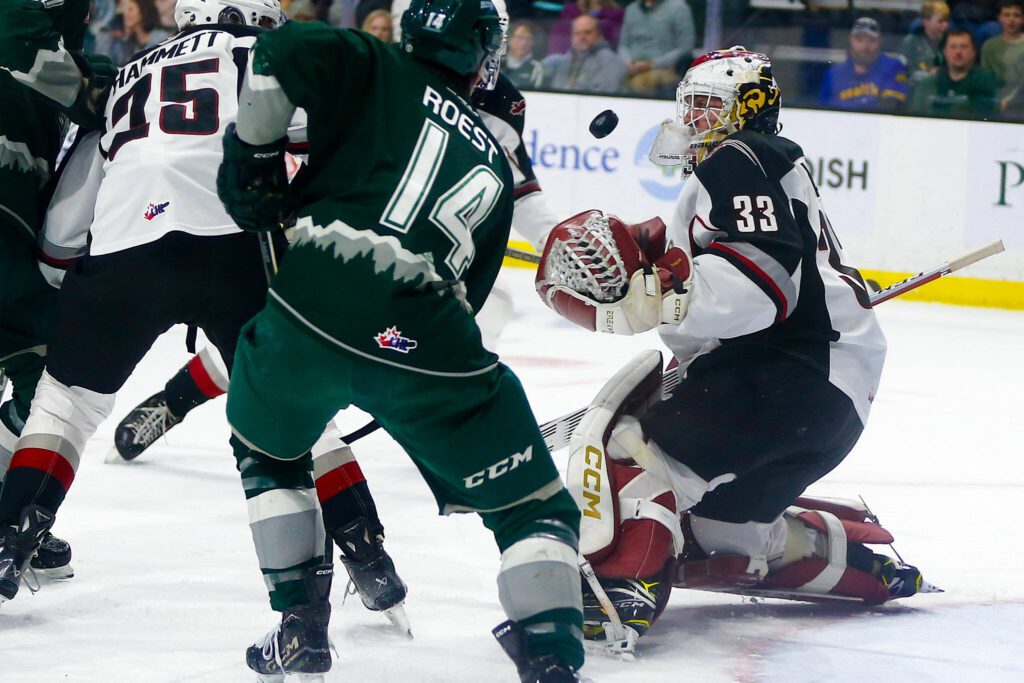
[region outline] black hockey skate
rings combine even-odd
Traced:
[[[47,531],[43,537],[39,548],[30,565],[36,574],[52,580],[66,579],[74,576],[74,572],[70,564],[72,557],[72,551],[68,542]]]
[[[181,421],[181,417],[175,416],[168,407],[164,391],[160,391],[152,396],[132,410],[119,424],[115,432],[115,449],[120,458],[129,462],[135,459],[153,443]],[[108,462],[114,461],[108,457]]]
[[[909,597],[919,593],[928,593],[943,592],[941,589],[923,580],[921,572],[915,567],[884,555],[875,553],[874,557],[876,570],[873,572],[886,588],[893,599]]]
[[[247,666],[258,674],[260,680],[266,683],[283,683],[286,675],[295,674],[302,683],[323,683],[323,674],[332,669],[331,646],[328,636],[328,626],[330,615],[329,595],[333,572],[333,565],[320,565],[306,571],[304,578],[312,598],[310,603],[285,610],[282,614],[281,623],[261,640],[248,648],[246,654]]]
[[[55,521],[54,514],[37,505],[30,505],[23,509],[18,527],[4,526],[0,528],[0,603],[15,598],[26,572],[32,572],[30,564],[39,549],[43,539]]]
[[[601,578],[600,582],[623,625],[632,628],[638,636],[643,636],[649,630],[657,612],[659,591],[661,584],[659,580],[643,581],[628,579],[609,579]],[[610,618],[587,582],[583,582],[584,637],[589,640],[601,640],[606,637],[604,625]]]
[[[492,632],[505,652],[515,663],[522,683],[583,683],[584,681],[574,669],[557,656],[550,654],[530,656],[523,630],[516,622],[510,620],[496,626]]]
[[[354,588],[366,608],[373,611],[381,611],[400,630],[411,637],[411,630],[402,604],[407,594],[407,586],[397,574],[393,560],[383,548],[383,526],[364,517],[360,517],[347,525],[336,529],[332,535],[341,552],[341,559],[350,577],[349,589]]]

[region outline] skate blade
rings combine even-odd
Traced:
[[[64,566],[44,569],[36,568],[31,568],[38,579],[43,579],[47,581],[60,581],[72,578],[74,577],[74,571],[70,564]]]
[[[396,628],[409,639],[413,638],[410,622],[404,609],[404,603],[400,603],[382,612],[391,623]]]
[[[324,673],[290,673],[288,674],[257,674],[257,680],[261,683],[324,683]]]
[[[105,464],[118,465],[128,465],[133,464],[133,460],[127,460],[123,458],[115,446],[112,446],[105,457],[104,462]]]
[[[918,591],[919,594],[926,593],[944,593],[945,591],[939,587],[926,581],[922,580],[921,585]]]

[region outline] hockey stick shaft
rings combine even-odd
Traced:
[[[984,246],[966,253],[930,270],[925,271],[871,294],[870,301],[873,306],[905,293],[995,254],[1005,251],[1001,240],[996,240]]]
[[[506,247],[505,254],[506,257],[537,265],[539,264],[541,260],[541,255],[535,253],[510,247]]]

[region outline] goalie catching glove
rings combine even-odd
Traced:
[[[546,304],[568,320],[593,331],[629,335],[647,331],[661,324],[679,324],[685,315],[690,291],[691,265],[689,256],[679,247],[667,248],[664,223],[659,217],[634,225],[626,225],[619,218],[589,209],[557,225],[548,236],[535,281],[537,291]]]

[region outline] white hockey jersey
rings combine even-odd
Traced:
[[[121,69],[106,105],[107,127],[98,145],[104,158],[103,179],[96,201],[90,253],[97,256],[155,241],[169,232],[180,231],[198,235],[220,235],[239,231],[216,196],[215,178],[222,155],[222,137],[225,127],[237,117],[237,91],[256,32],[244,27],[230,30],[206,26],[192,28],[139,55]]]
[[[53,260],[71,258],[85,252],[86,233],[90,234],[89,253],[99,256],[152,242],[173,231],[208,236],[240,232],[216,195],[216,173],[222,158],[222,138],[225,128],[237,118],[238,92],[246,67],[250,50],[261,30],[243,26],[194,26],[138,56],[122,68],[106,105],[107,126],[97,145],[92,135],[79,141],[61,174],[41,239],[44,253]],[[305,138],[305,113],[299,109],[288,132],[293,151],[300,154]]]
[[[752,344],[776,347],[820,369],[832,383],[852,399],[862,423],[866,421],[879,382],[887,345],[868,299],[868,292],[858,271],[843,264],[843,253],[823,210],[817,190],[805,166],[801,148],[785,138],[741,131],[722,143],[699,167],[685,184],[667,232],[671,243],[688,251],[693,258],[693,284],[687,314],[679,326],[661,325],[660,336],[684,367],[701,354],[727,344]]]

